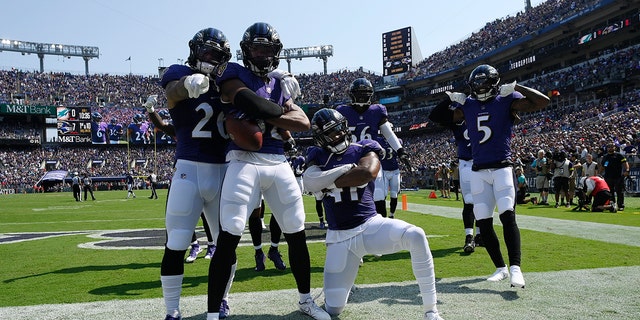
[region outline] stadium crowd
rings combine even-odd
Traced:
[[[597,99],[595,93],[588,99],[564,93],[562,88],[570,87],[583,89],[616,78],[640,74],[640,52],[637,45],[610,50],[591,60],[557,70],[546,70],[541,74],[520,82],[542,92],[556,91],[551,107],[538,113],[523,115],[512,142],[515,157],[524,163],[530,161],[538,150],[564,150],[569,153],[579,153],[583,159],[586,152],[593,153],[596,160],[605,143],[614,141],[633,163],[637,160],[635,152],[640,146],[640,91],[633,90]],[[134,114],[143,113],[142,104],[149,94],[158,94],[160,106],[165,105],[164,95],[155,76],[94,74],[89,76],[64,73],[44,73],[16,70],[0,70],[0,104],[16,102],[16,95],[26,104],[89,106],[101,113],[105,121],[114,119],[123,124],[130,122]],[[31,188],[44,173],[43,161],[49,159],[60,160],[59,169],[84,172],[94,176],[122,175],[128,168],[127,162],[137,158],[149,160],[146,166],[153,166],[153,161],[157,161],[159,180],[168,180],[172,172],[174,147],[159,148],[156,157],[149,146],[128,149],[124,146],[72,147],[62,146],[28,148],[0,147],[0,182],[3,188]],[[490,22],[466,39],[428,57],[405,76],[412,79],[449,70],[461,61],[466,61],[480,57],[500,47],[575,14],[590,10],[601,1],[594,0],[560,0],[544,2],[530,11]],[[433,184],[432,179],[434,168],[444,163],[448,164],[455,159],[453,138],[447,130],[402,138],[416,170],[404,175],[404,186],[424,188]],[[334,106],[349,101],[348,86],[355,78],[366,77],[374,83],[381,83],[383,78],[362,68],[354,71],[342,70],[328,74],[296,74],[303,93],[297,104],[311,108],[325,105]],[[23,139],[27,136],[37,138],[41,135],[42,124],[30,122],[20,123],[15,120],[0,117],[0,139]],[[419,106],[405,110],[400,106],[389,107],[389,119],[396,127],[426,122],[430,107]],[[91,159],[108,159],[104,167],[91,167]]]

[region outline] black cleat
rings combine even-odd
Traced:
[[[475,249],[476,244],[475,243],[473,235],[467,235],[465,239],[465,244],[463,248],[464,252],[467,253],[473,253]]]

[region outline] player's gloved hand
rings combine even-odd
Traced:
[[[512,83],[504,84],[499,87],[499,94],[501,97],[505,97],[508,96],[515,91],[516,82],[515,79]]]
[[[290,73],[286,71],[279,69],[275,69],[267,74],[268,77],[278,79],[280,80],[282,90],[285,95],[289,95],[294,100],[301,95],[301,92],[299,84],[296,78]]]
[[[155,111],[154,108],[154,107],[157,103],[157,99],[158,95],[150,95],[147,99],[144,105],[145,108],[149,114],[153,113]]]
[[[294,139],[295,138],[290,138],[284,142],[284,151],[287,152],[291,151],[296,152],[296,143]]]
[[[459,105],[464,105],[465,102],[467,97],[466,94],[458,92],[453,92],[447,91],[445,92],[449,97],[452,102],[455,102],[461,104]]]
[[[406,153],[404,149],[405,148],[399,148],[396,152],[398,157],[400,160],[405,166],[407,171],[411,172],[412,170],[413,172],[411,164],[409,160],[409,156]]]
[[[186,77],[184,81],[184,86],[188,92],[189,98],[198,98],[201,94],[206,93],[209,89],[209,78],[205,75],[198,73],[194,74]]]

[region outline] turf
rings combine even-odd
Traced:
[[[3,195],[0,199],[0,272],[3,293],[0,297],[0,307],[121,300],[161,298],[162,294],[159,278],[163,239],[162,234],[166,190],[159,190],[159,200],[148,200],[148,191],[138,191],[136,199],[125,199],[126,191],[96,192],[96,201],[76,202],[69,193]],[[640,246],[617,243],[605,240],[591,240],[581,236],[573,236],[532,230],[523,223],[522,228],[523,271],[538,273],[586,269],[640,266]],[[450,199],[428,199],[429,191],[405,192],[410,204],[427,204],[432,213],[415,211],[398,211],[395,216],[420,226],[428,233],[437,276],[441,281],[462,277],[485,277],[495,271],[484,249],[478,248],[474,254],[466,254],[461,250],[464,237],[460,215],[441,215],[445,211],[454,212],[461,208],[461,202]],[[608,213],[573,212],[569,209],[527,205],[519,206],[517,211],[523,220],[527,217],[564,221],[569,228],[580,228],[580,221],[619,226],[640,227],[640,198],[626,199],[626,211],[614,214]],[[267,260],[267,270],[259,273],[254,271],[253,250],[249,245],[238,248],[239,265],[232,291],[235,293],[293,289],[295,285],[290,270],[279,271]],[[414,280],[407,251],[381,257],[367,256],[356,281],[359,285],[410,282]],[[194,264],[186,264],[183,297],[206,295],[208,260],[201,259],[204,252]],[[322,241],[309,241],[312,263],[312,288],[321,288],[325,249]],[[143,249],[125,246],[118,250],[97,250],[99,242],[110,241],[108,230],[126,230],[132,233],[114,240],[144,243]],[[316,219],[314,197],[304,196],[307,221],[315,226]],[[27,241],[11,241],[13,237],[22,233],[30,233],[35,238]],[[280,248],[287,262],[287,247],[284,243]],[[143,237],[149,232],[155,234],[151,239]],[[501,229],[498,223],[495,230],[501,236]],[[310,228],[310,233],[319,232]],[[54,235],[58,231],[65,235]]]

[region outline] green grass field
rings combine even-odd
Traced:
[[[0,282],[1,286],[0,307],[153,298],[162,297],[159,275],[162,252],[166,190],[159,190],[159,200],[148,200],[149,191],[139,190],[136,199],[125,199],[126,191],[96,192],[96,201],[76,202],[70,193],[0,195]],[[640,198],[627,197],[625,211],[617,213],[574,212],[569,209],[528,205],[518,206],[519,221],[552,221],[568,230],[557,233],[555,225],[540,224],[532,228],[521,228],[524,272],[546,272],[632,266],[640,266],[640,245],[616,242],[622,234],[600,234],[598,240],[587,239],[583,236],[571,236],[573,229],[578,235],[581,222],[597,223],[606,226],[640,227]],[[420,226],[427,232],[434,260],[437,278],[486,277],[495,270],[484,248],[478,248],[475,253],[465,254],[462,250],[464,236],[460,213],[462,202],[451,199],[428,199],[429,190],[406,192],[410,209],[416,204],[425,210],[403,211],[399,202],[396,217]],[[293,289],[295,285],[290,270],[279,271],[267,260],[267,271],[255,272],[252,246],[242,246],[237,249],[239,262],[232,293]],[[355,283],[362,285],[414,281],[408,252],[377,257],[367,256]],[[208,260],[202,259],[203,252],[195,263],[185,265],[183,297],[206,295]],[[312,287],[321,288],[325,249],[322,241],[310,241],[309,245],[312,261]],[[317,222],[313,197],[304,196],[307,222]],[[109,241],[120,243],[119,249],[101,249],[101,244]],[[286,262],[288,256],[283,239],[281,249]],[[29,234],[30,240],[16,240],[23,234]],[[123,230],[115,237],[107,231]],[[126,244],[142,244],[142,249]],[[495,230],[501,235],[499,223]],[[627,235],[638,238],[639,234]]]

